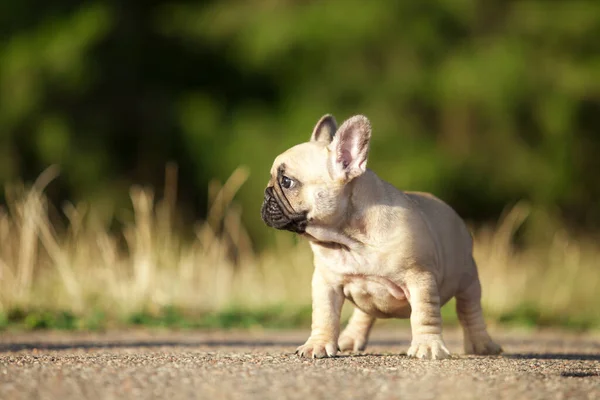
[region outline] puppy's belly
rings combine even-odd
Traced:
[[[343,292],[346,298],[352,302],[357,307],[366,313],[377,318],[406,318],[410,317],[411,308],[407,298],[402,288],[385,278],[379,277],[371,277],[363,275],[352,275],[344,277]]]

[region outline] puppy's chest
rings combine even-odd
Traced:
[[[365,252],[352,252],[346,249],[338,248],[329,248],[318,246],[314,246],[313,250],[316,262],[321,266],[326,268],[329,273],[342,277],[348,275],[365,275],[373,273],[374,269],[380,269],[382,265],[377,254]]]
[[[406,294],[402,286],[402,270],[396,263],[377,254],[369,253],[354,253],[347,250],[337,249],[318,249],[315,253],[317,260],[316,260],[330,284],[341,287],[345,297],[365,312],[378,318],[395,317],[407,317],[410,313],[410,308]]]

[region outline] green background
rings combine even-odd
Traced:
[[[21,0],[0,3],[0,183],[35,179],[49,164],[60,164],[62,176],[47,189],[56,204],[66,199],[91,201],[109,211],[129,207],[128,188],[136,182],[161,188],[167,161],[178,163],[180,212],[188,218],[204,218],[210,179],[224,180],[240,165],[248,166],[252,175],[238,195],[249,231],[259,247],[268,242],[269,231],[260,220],[259,208],[273,158],[288,147],[308,138],[314,124],[323,113],[333,113],[339,122],[358,112],[370,117],[374,131],[369,167],[400,188],[431,191],[447,201],[471,222],[495,221],[505,208],[524,198],[540,212],[529,224],[530,232],[545,233],[549,225],[560,223],[579,231],[597,232],[600,220],[600,116],[600,1],[480,1],[458,0],[414,1],[240,1],[186,2],[57,1]]]

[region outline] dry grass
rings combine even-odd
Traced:
[[[62,210],[69,222],[58,230],[50,221],[49,213],[52,209],[43,193],[44,188],[57,174],[53,169],[46,171],[33,186],[26,188],[21,185],[7,188],[7,208],[0,208],[0,313],[16,309],[45,309],[69,311],[80,315],[93,310],[102,310],[116,317],[144,310],[158,310],[167,305],[194,311],[217,311],[233,305],[259,308],[277,304],[310,305],[310,277],[312,270],[312,257],[306,243],[294,244],[292,234],[278,234],[278,243],[272,250],[259,254],[253,253],[249,238],[241,222],[240,211],[232,201],[237,191],[247,178],[246,169],[237,169],[223,186],[213,182],[210,187],[210,207],[206,221],[197,223],[193,240],[183,240],[174,227],[176,180],[176,169],[171,166],[167,168],[167,179],[164,198],[157,200],[151,190],[134,187],[130,192],[134,218],[119,232],[110,232],[104,219],[98,218],[88,205],[66,205]],[[517,205],[500,222],[496,228],[482,228],[475,231],[476,255],[483,284],[485,306],[489,315],[498,316],[527,304],[552,317],[565,313],[600,320],[595,307],[600,281],[600,273],[596,268],[600,248],[594,244],[570,240],[559,232],[550,246],[517,251],[512,244],[513,234],[529,213],[525,205]]]
[[[67,205],[62,209],[69,221],[59,235],[50,223],[48,203],[42,192],[54,172],[50,169],[30,188],[12,187],[7,191],[8,209],[0,209],[0,312],[16,308],[28,310],[39,308],[71,311],[77,314],[96,309],[105,310],[114,315],[124,315],[141,310],[156,310],[168,305],[190,310],[218,310],[234,304],[250,307],[281,303],[306,302],[310,295],[302,284],[310,281],[310,253],[294,248],[292,252],[273,251],[258,257],[253,254],[248,236],[240,220],[240,209],[230,202],[247,177],[246,169],[237,169],[223,186],[216,183],[211,184],[211,205],[207,220],[196,225],[194,238],[185,242],[174,229],[175,199],[175,183],[167,181],[165,198],[156,201],[151,190],[133,187],[130,192],[133,211],[132,222],[125,224],[121,232],[110,233],[107,225],[86,205]],[[281,249],[289,249],[292,245],[282,244]]]
[[[561,229],[554,232],[550,243],[539,243],[535,246],[517,250],[513,243],[515,233],[528,216],[531,210],[524,202],[515,206],[501,218],[496,227],[485,227],[475,230],[475,257],[479,266],[485,306],[488,313],[496,316],[515,311],[522,307],[537,310],[541,319],[552,320],[568,320],[591,321],[595,326],[600,319],[600,311],[597,307],[600,290],[600,270],[597,263],[600,258],[600,247],[597,242],[589,238],[578,238],[569,236],[566,231]]]

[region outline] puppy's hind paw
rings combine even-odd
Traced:
[[[367,342],[366,338],[355,334],[354,335],[344,331],[340,336],[338,342],[338,346],[340,351],[361,352],[366,349]]]
[[[445,359],[450,357],[450,353],[446,346],[441,338],[433,338],[435,339],[421,340],[413,340],[413,341],[407,353],[408,356],[410,357],[422,359],[429,359],[436,360]]]
[[[335,357],[338,351],[338,348],[336,343],[309,338],[305,344],[297,348],[296,353],[299,357],[316,358]]]
[[[473,339],[465,339],[465,354],[486,355],[497,355],[502,353],[503,351],[502,347],[493,341],[490,337],[486,335],[487,336]]]

